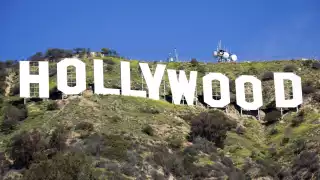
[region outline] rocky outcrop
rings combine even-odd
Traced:
[[[17,74],[14,72],[10,72],[8,76],[6,77],[5,82],[6,85],[5,90],[5,96],[7,96],[7,97],[11,95],[13,92],[13,90],[15,87],[16,89],[18,85],[17,80]]]

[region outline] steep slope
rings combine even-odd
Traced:
[[[22,99],[15,97],[4,98],[1,104],[2,112],[0,147],[1,145],[1,175],[6,178],[21,179],[102,179],[263,179],[319,179],[320,175],[319,149],[320,136],[318,82],[313,80],[318,79],[320,71],[312,67],[314,62],[288,61],[264,62],[233,64],[210,64],[168,63],[166,68],[190,70],[197,70],[199,74],[198,88],[201,93],[201,79],[205,72],[222,72],[232,79],[244,74],[248,75],[253,74],[264,80],[264,95],[265,104],[263,109],[266,113],[265,123],[259,122],[255,117],[246,115],[241,117],[232,104],[234,114],[226,114],[222,111],[196,106],[174,105],[164,100],[155,101],[148,99],[113,95],[99,96],[86,93],[82,96],[69,97],[68,99],[43,101],[31,100],[25,106]],[[304,87],[312,87],[312,91],[304,92],[305,104],[296,112],[287,112],[280,121],[276,115],[272,115],[269,111],[276,110],[272,105],[274,91],[270,86],[272,79],[265,78],[265,72],[280,72],[285,71],[294,71],[301,76],[304,83],[309,82]],[[105,80],[107,87],[120,87],[120,59],[109,57],[105,58],[108,67]],[[141,79],[138,68],[138,61],[131,61],[132,83],[137,89],[141,88]],[[88,83],[92,82],[92,63],[90,59],[85,59],[87,66],[87,77]],[[52,72],[50,87],[54,89],[56,75]],[[54,69],[54,64],[49,65]],[[167,89],[169,97],[169,86]]]

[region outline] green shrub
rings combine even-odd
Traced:
[[[116,63],[111,59],[105,59],[104,62],[108,65],[114,65]],[[107,67],[108,67],[108,66],[107,65]]]
[[[206,140],[214,142],[217,147],[223,148],[224,146],[224,140],[226,139],[226,135],[227,131],[231,129],[236,127],[236,123],[228,118],[223,112],[217,111],[212,111],[210,112],[205,112],[201,113],[196,117],[192,120],[191,125],[190,140],[193,140],[198,137],[202,137],[208,139]]]
[[[47,110],[50,111],[57,110],[58,108],[58,104],[54,101],[50,101],[47,105]]]
[[[269,151],[270,155],[274,157],[277,153],[277,149],[275,147],[271,147],[267,150]]]
[[[78,179],[85,180],[97,180],[91,168],[89,159],[83,154],[79,153],[69,153],[65,154],[58,154],[50,160],[43,161],[38,164],[33,164],[30,169],[26,171],[23,177],[24,180],[30,180],[28,179],[37,180],[56,180],[60,179],[67,180],[74,180]]]
[[[10,96],[15,96],[20,94],[20,86],[21,85],[18,84],[14,85],[10,93]]]
[[[193,145],[191,146],[186,147],[185,151],[189,151],[189,154],[191,149],[195,150],[193,151],[195,152],[190,154],[197,155],[201,150],[201,152],[209,154],[216,153],[217,151],[217,149],[214,143],[204,138],[198,137],[197,138],[193,140]]]
[[[153,136],[154,134],[154,130],[150,125],[146,125],[143,129],[142,132],[150,136]]]
[[[126,164],[121,167],[121,172],[126,175],[129,176],[134,176],[136,172],[137,174],[138,170],[135,166],[133,166],[130,164]]]
[[[259,73],[257,69],[254,67],[250,67],[245,74],[248,75],[257,75]]]
[[[271,159],[257,159],[256,162],[260,168],[259,176],[270,176],[274,178],[272,179],[277,179],[277,176],[281,168],[280,164],[279,164]]]
[[[303,66],[309,67],[313,67],[312,66],[314,62],[313,60],[306,60],[302,62]]]
[[[80,130],[89,131],[89,132],[94,130],[94,127],[92,123],[84,121],[83,121],[79,123],[78,123],[75,128],[75,130]]]
[[[318,70],[320,69],[320,62],[316,61],[318,62],[314,62],[312,65],[312,68]]]
[[[106,70],[110,72],[111,71],[113,70],[113,66],[109,65],[106,67]]]
[[[58,125],[52,133],[49,143],[49,145],[51,148],[55,148],[59,151],[62,151],[66,146],[65,141],[66,143],[67,135],[68,131],[67,130],[63,125]]]
[[[174,135],[170,136],[167,140],[169,144],[170,147],[175,148],[181,148],[183,145],[184,139],[185,138],[180,136],[180,135]]]
[[[52,77],[57,74],[57,70],[56,66],[50,66],[49,69],[49,77]]]
[[[245,132],[246,131],[244,127],[242,126],[237,126],[236,129],[236,133],[240,135],[243,135]]]
[[[302,85],[302,90],[303,94],[310,94],[315,92],[316,90],[317,89],[313,86],[312,82],[309,81],[305,83]]]
[[[19,121],[21,121],[27,118],[28,114],[26,109],[24,108],[19,108],[15,106],[8,104],[10,105],[5,106],[3,112],[3,118],[0,124],[0,131],[5,134],[9,134],[14,131],[17,127],[19,123]]]
[[[281,142],[281,144],[282,146],[288,143],[290,139],[289,137],[284,137]]]
[[[19,122],[15,120],[5,119],[1,122],[0,127],[0,131],[5,134],[9,134],[13,132],[15,129],[16,131],[17,125],[18,127]]]
[[[96,142],[99,144],[99,148],[102,156],[112,160],[125,160],[127,157],[127,152],[131,146],[130,140],[124,139],[122,135],[113,134],[111,135],[103,135],[99,138],[100,140],[100,142]],[[90,137],[86,140],[90,141]]]
[[[312,100],[316,102],[320,102],[320,94],[318,93],[314,93],[312,96]]]
[[[279,133],[279,132],[277,128],[272,128],[269,133],[269,135],[274,135]]]
[[[7,120],[21,121],[27,118],[28,116],[27,110],[24,108],[19,108],[15,106],[11,105],[9,105],[5,108],[4,113],[4,119]]]
[[[182,176],[186,173],[183,160],[183,158],[179,156],[179,154],[174,153],[170,153],[165,149],[167,148],[161,148],[154,152],[154,153],[152,157],[153,162],[154,162],[158,165],[163,167],[165,174],[173,173],[176,177],[184,177]]]
[[[301,153],[301,152],[307,148],[306,143],[307,142],[303,139],[296,139],[298,140],[294,140],[292,143],[291,149],[292,149],[295,155],[297,155]]]
[[[206,70],[204,65],[199,66],[197,67],[197,71],[202,74],[205,74]]]
[[[272,79],[274,79],[274,75],[273,72],[265,72],[262,77],[262,81],[274,80]]]
[[[312,86],[303,86],[302,89],[303,94],[310,94],[315,92],[315,88]]]
[[[264,120],[267,124],[271,124],[280,120],[281,118],[281,112],[276,110],[274,110],[270,112],[266,114],[266,115],[264,119]]]
[[[289,64],[291,65],[286,65],[283,70],[285,72],[295,72],[297,69],[295,65],[293,65]]]
[[[193,67],[194,67],[198,65],[198,61],[194,58],[192,58],[190,62]]]
[[[230,92],[233,94],[237,93],[236,92],[235,81],[230,79],[229,82]]]
[[[319,158],[317,152],[307,151],[303,151],[299,156],[295,158],[293,164],[292,169],[292,173],[294,177],[293,179],[317,179],[320,175],[320,163]]]
[[[24,131],[19,134],[15,135],[11,140],[11,142],[8,147],[8,151],[10,155],[10,157],[13,161],[13,165],[14,167],[19,169],[20,168],[27,167],[31,164],[34,159],[36,153],[40,151],[44,150],[47,148],[47,144],[45,140],[42,138],[43,136],[39,131],[35,130],[34,130],[30,132],[28,132]]]
[[[140,112],[145,113],[155,114],[159,114],[160,112],[160,110],[158,108],[150,106],[147,106],[140,108]]]
[[[298,115],[294,117],[291,122],[291,126],[295,127],[300,125],[304,120],[304,116],[305,114],[303,110],[301,111],[297,114]]]

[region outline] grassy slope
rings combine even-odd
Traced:
[[[141,98],[107,95],[109,96],[94,96],[84,98],[71,100],[62,110],[46,111],[46,102],[42,103],[34,103],[28,104],[29,117],[20,124],[18,131],[8,135],[2,135],[0,139],[2,143],[1,149],[12,136],[23,130],[30,130],[34,128],[39,128],[49,132],[56,124],[61,123],[68,125],[74,130],[75,125],[82,121],[88,121],[93,123],[96,131],[101,133],[112,134],[129,134],[139,138],[141,142],[146,141],[171,143],[167,140],[173,136],[180,136],[185,137],[189,131],[189,126],[187,122],[180,118],[190,113],[194,114],[207,110],[199,107],[191,107],[180,105],[174,105],[162,100],[156,101]],[[279,122],[267,128],[254,119],[245,117],[237,121],[243,121],[246,128],[245,134],[240,135],[235,132],[229,132],[226,141],[226,145],[223,150],[224,154],[231,157],[237,167],[242,167],[247,157],[266,159],[271,157],[269,150],[270,147],[275,147],[277,150],[276,158],[284,164],[290,163],[295,155],[293,151],[296,141],[303,139],[315,147],[320,147],[315,145],[320,140],[320,124],[313,123],[320,118],[319,112],[307,108],[308,112],[303,123],[296,127],[290,127],[290,123],[297,113],[291,113],[284,117],[283,123]],[[257,75],[259,78],[265,71],[282,72],[285,65],[292,64],[299,68],[297,74],[301,76],[303,81],[319,79],[320,75],[319,71],[314,70],[304,65],[299,61],[277,61],[275,62],[261,62],[230,64],[200,64],[195,68],[189,63],[171,63],[167,64],[167,69],[183,69],[187,71],[195,70],[199,71],[198,80],[198,87],[201,91],[201,79],[205,72],[221,72],[227,75],[231,80],[241,75]],[[120,80],[120,60],[116,58],[104,58],[114,60],[113,70],[104,75],[107,87],[115,86]],[[130,61],[132,73],[132,84],[139,84],[141,80],[138,71],[138,61]],[[87,82],[93,82],[92,61],[86,58],[87,70]],[[151,125],[156,131],[156,136],[149,136],[141,131],[148,125]],[[204,156],[200,156],[198,162],[200,164],[208,164],[215,163]],[[56,76],[53,76],[50,80],[50,87],[53,88],[56,84],[55,80]],[[283,137],[287,135],[290,139],[288,143],[282,144]],[[278,133],[270,135],[271,129],[277,129]],[[285,132],[290,129],[289,135]],[[166,73],[164,79],[168,80]],[[150,67],[154,63],[149,63]]]

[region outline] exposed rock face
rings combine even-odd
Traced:
[[[7,96],[7,97],[11,95],[13,93],[13,89],[17,87],[18,85],[17,81],[18,77],[17,79],[17,74],[14,72],[10,72],[8,76],[6,76],[5,84],[6,84],[5,92],[5,96]]]
[[[226,111],[228,115],[236,119],[239,119],[241,116],[239,112],[234,106],[235,105],[230,104],[229,106],[228,104]]]
[[[12,171],[14,170],[10,171],[4,176],[3,180],[21,180],[23,176],[20,172],[16,171]]]
[[[259,111],[260,120],[262,123],[264,119],[266,114],[265,113],[264,111],[260,110]]]
[[[82,95],[84,96],[82,97],[91,97],[93,95],[93,91],[91,90],[85,90]]]

